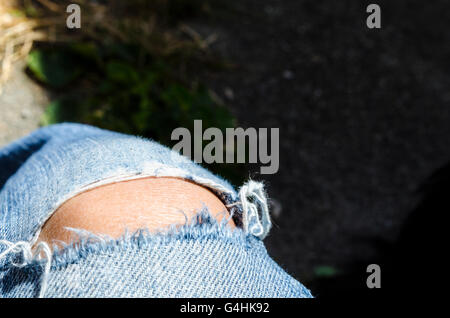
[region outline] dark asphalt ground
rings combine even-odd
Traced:
[[[352,260],[368,259],[367,265],[375,255],[374,240],[395,240],[403,222],[421,197],[414,191],[432,172],[450,160],[450,6],[447,1],[377,1],[382,11],[382,28],[377,30],[366,28],[366,1],[268,0],[242,0],[234,4],[227,14],[214,16],[208,21],[195,21],[197,28],[207,33],[216,32],[220,37],[212,49],[238,65],[232,72],[206,75],[209,84],[227,101],[243,127],[280,127],[280,171],[274,175],[253,175],[255,179],[267,180],[270,195],[282,204],[282,214],[274,220],[276,224],[266,241],[270,254],[295,277],[307,282],[314,279],[314,269],[325,264],[343,272]]]

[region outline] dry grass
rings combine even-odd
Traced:
[[[66,6],[72,2],[63,0],[56,3],[51,0],[2,0],[0,4],[0,94],[3,85],[9,78],[13,64],[27,56],[32,48],[35,42],[53,42],[76,41],[87,39],[101,42],[111,40],[123,43],[136,43],[152,54],[165,55],[181,50],[190,49],[207,50],[209,45],[216,40],[216,35],[212,35],[205,39],[190,27],[184,24],[178,25],[175,29],[163,24],[159,13],[153,8],[144,8],[135,15],[123,14],[120,1],[113,1],[107,6],[92,3],[88,0],[77,1],[81,6],[82,10],[81,15],[82,25],[81,29],[69,30],[66,26]],[[170,0],[155,0],[155,2],[163,5]],[[132,0],[127,0],[132,4]]]

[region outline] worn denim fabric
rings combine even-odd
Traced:
[[[261,190],[256,183],[242,188],[239,193],[227,182],[193,162],[154,141],[104,130],[85,125],[67,123],[42,128],[0,150],[0,242],[10,242],[0,246],[0,297],[35,297],[41,294],[46,297],[311,297],[309,290],[285,272],[269,257],[261,240],[270,226],[270,220],[252,203],[243,204],[247,192],[262,200],[262,207],[266,206]],[[104,184],[150,176],[159,177],[167,176],[185,178],[212,190],[229,208],[238,227],[232,231],[224,222],[219,224],[205,209],[184,226],[150,234],[144,229],[115,239],[87,234],[79,230],[81,243],[71,244],[60,250],[56,249],[47,257],[30,257],[30,246],[35,243],[44,223],[61,204],[77,194]]]

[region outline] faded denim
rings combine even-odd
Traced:
[[[153,141],[78,124],[61,124],[42,128],[0,150],[0,243],[0,289],[0,297],[35,297],[39,295],[47,297],[311,297],[309,290],[285,272],[269,257],[262,241],[270,226],[264,193],[260,185],[252,181],[236,192],[230,184],[188,159]],[[31,257],[29,247],[34,244],[44,223],[61,204],[77,194],[104,184],[149,176],[185,178],[210,189],[228,206],[238,227],[232,231],[224,222],[219,224],[205,209],[184,226],[150,234],[145,229],[114,239],[78,231],[81,243],[69,245],[60,250],[56,249],[48,258]],[[22,246],[18,242],[28,243],[28,250]],[[246,195],[253,196],[253,200],[247,200]]]

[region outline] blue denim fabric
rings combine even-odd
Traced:
[[[212,218],[206,210],[198,213],[197,218],[182,227],[155,234],[142,230],[116,239],[80,234],[81,243],[69,245],[61,250],[55,249],[48,259],[30,258],[30,250],[0,245],[0,297],[35,297],[44,291],[44,297],[311,297],[310,292],[278,266],[267,254],[260,234],[267,232],[271,221],[257,213],[257,205],[250,204],[244,209],[242,194],[254,190],[263,207],[265,201],[258,186],[250,186],[237,193],[229,183],[184,157],[153,141],[78,124],[60,124],[43,128],[20,140],[0,149],[0,241],[14,243],[34,244],[44,223],[61,204],[78,193],[109,183],[151,176],[184,178],[211,189],[230,209],[238,228],[233,230]]]

